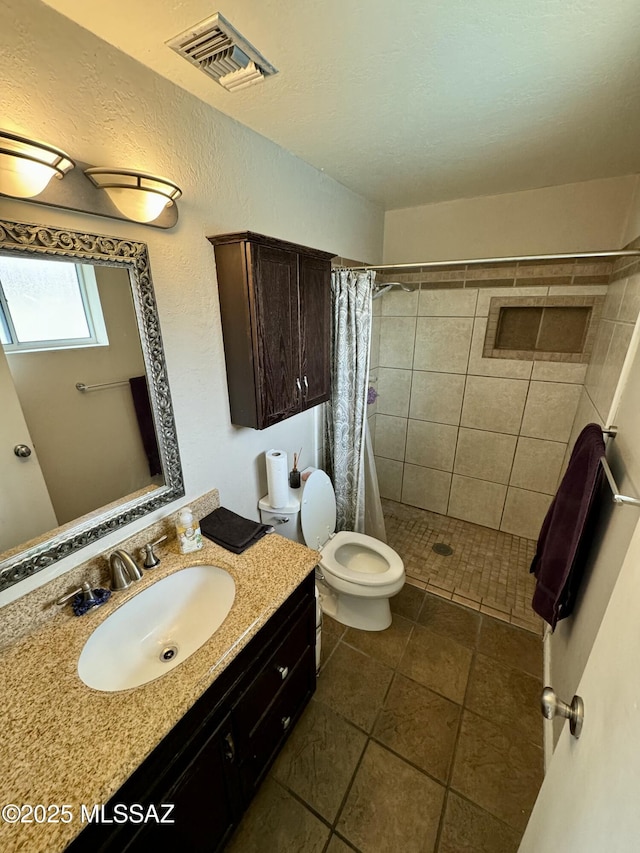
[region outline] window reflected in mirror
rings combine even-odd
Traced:
[[[94,267],[87,264],[62,263],[36,258],[12,258],[0,256],[0,340],[6,351],[23,351],[31,349],[57,349],[65,347],[108,345],[108,341]]]

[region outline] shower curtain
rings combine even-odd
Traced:
[[[373,281],[376,273],[341,269],[332,271],[332,296],[333,314],[331,367],[332,373],[332,386],[331,397],[326,407],[325,430],[326,467],[333,481],[337,506],[337,530],[352,530],[365,533],[366,516],[381,517],[381,512],[365,512],[365,480],[371,482],[371,477],[365,477],[365,470],[374,464],[369,442],[369,452],[365,457],[367,426],[366,412],[370,348]],[[374,470],[373,481],[377,484]]]

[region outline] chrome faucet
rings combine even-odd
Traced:
[[[111,590],[115,591],[127,589],[133,582],[142,579],[142,573],[130,554],[126,550],[118,549],[111,554],[109,560],[111,575]]]

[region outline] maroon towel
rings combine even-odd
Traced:
[[[589,423],[578,436],[565,474],[544,520],[538,540],[536,551],[530,571],[534,573],[537,581],[532,603],[533,610],[554,628],[557,621],[570,615],[579,583],[582,576],[592,527],[590,520],[593,498],[597,491],[602,475],[601,457],[606,453],[601,426]]]
[[[129,379],[134,406],[144,450],[149,464],[149,472],[151,477],[162,473],[162,468],[150,400],[146,376],[137,376]]]

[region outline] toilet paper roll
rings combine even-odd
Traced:
[[[269,496],[269,502],[273,508],[284,508],[288,503],[289,492],[288,485],[288,464],[286,452],[275,449],[271,449],[265,453],[266,461],[268,490]]]

